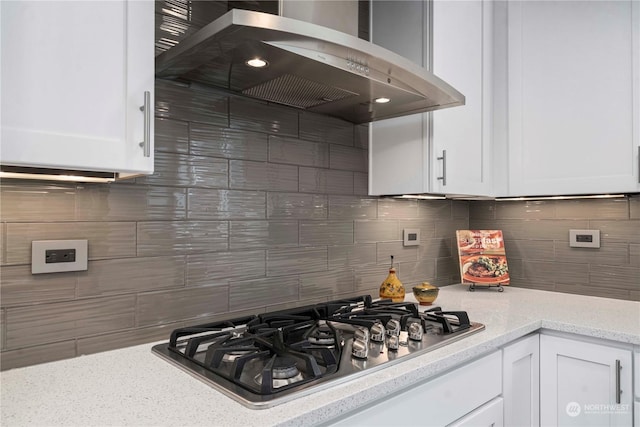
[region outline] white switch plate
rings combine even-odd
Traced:
[[[403,246],[419,246],[420,242],[420,229],[404,229],[403,232]]]
[[[600,248],[600,230],[586,230],[570,229],[569,232],[569,246],[572,247],[595,248]]]
[[[32,274],[51,273],[57,272],[80,271],[88,270],[88,240],[43,240],[41,241],[32,241]],[[54,262],[56,263],[47,262],[47,251],[61,251],[75,249],[75,261],[71,262]]]

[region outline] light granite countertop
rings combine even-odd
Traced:
[[[640,345],[640,303],[635,302],[507,287],[502,294],[493,289],[483,289],[468,293],[467,286],[455,285],[442,288],[436,304],[448,310],[467,310],[471,320],[486,324],[486,330],[449,345],[369,374],[348,380],[268,409],[254,410],[245,407],[151,353],[152,343],[138,346],[2,372],[0,376],[1,407],[0,424],[4,426],[87,426],[206,425],[211,426],[312,425],[324,422],[492,351],[511,341],[542,328],[636,345]]]

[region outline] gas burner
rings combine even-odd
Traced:
[[[282,356],[276,356],[273,362],[273,367],[271,368],[272,384],[273,389],[280,388],[303,380],[304,378],[302,374],[299,370],[294,360],[290,358]],[[259,385],[262,385],[264,371],[254,377],[255,382]]]
[[[308,341],[313,344],[325,346],[334,346],[336,343],[335,332],[325,323],[327,322],[319,321],[317,327],[313,329],[307,338]]]

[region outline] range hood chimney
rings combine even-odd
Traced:
[[[388,50],[357,38],[357,1],[302,1],[280,1],[280,12],[296,18],[238,9],[231,10],[156,58],[156,77],[196,83],[222,88],[238,94],[336,117],[358,124],[462,105],[466,102],[462,94],[427,70]],[[328,21],[327,17],[333,17],[341,31],[326,27]],[[356,23],[355,32],[344,26],[349,22]],[[323,24],[319,25],[306,21],[310,19]]]

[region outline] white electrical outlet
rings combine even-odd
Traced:
[[[32,241],[32,274],[77,271],[83,271],[88,269],[88,240],[43,240],[41,241]]]
[[[419,246],[420,240],[420,229],[404,229],[403,232],[403,246]]]
[[[569,231],[569,246],[572,247],[595,248],[600,248],[600,230],[581,230],[573,229]]]

